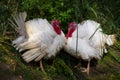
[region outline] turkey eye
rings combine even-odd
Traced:
[[[68,27],[71,29],[75,27],[73,26]]]
[[[59,25],[56,23],[54,23],[54,26],[58,27]]]
[[[54,26],[56,26],[56,23],[53,23]]]

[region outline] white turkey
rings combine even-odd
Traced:
[[[109,46],[113,45],[113,44],[115,40],[115,35],[108,35],[103,33],[99,23],[96,22],[92,20],[86,20],[78,24],[75,22],[71,22],[68,26],[68,32],[66,36],[67,40],[67,45],[66,43],[65,49],[69,54],[79,59],[80,58],[84,59],[82,60],[86,60],[88,61],[87,68],[83,68],[83,72],[86,72],[89,76],[90,61],[92,58],[101,59],[101,58],[103,55],[103,53],[107,53],[107,48],[106,50],[105,44],[109,45]]]
[[[42,58],[43,58],[47,59],[53,56],[54,57],[65,45],[65,43],[66,39],[64,34],[60,28],[60,22],[57,20],[53,20],[50,25],[49,22],[45,19],[40,18],[36,19],[33,19],[25,22],[26,16],[27,16],[26,12],[22,12],[17,15],[13,16],[14,21],[10,20],[12,26],[15,28],[16,32],[18,32],[20,36],[12,42],[12,43],[17,50],[19,50],[19,52],[26,50],[27,50],[23,55],[22,53],[22,58],[28,63],[34,60],[35,61],[40,61],[40,66],[43,71],[44,69],[43,70],[42,60],[41,62]]]

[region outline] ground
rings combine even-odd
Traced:
[[[0,77],[1,75],[0,80],[23,80],[22,76],[18,75],[15,75],[13,71],[11,70],[10,66],[4,63],[0,62]]]
[[[89,76],[85,73],[81,72],[80,67],[79,65],[77,68],[73,68],[79,63],[79,60],[76,59],[68,54],[63,50],[61,50],[60,54],[55,57],[55,58],[48,60],[44,60],[43,58],[43,63],[45,70],[45,72],[41,71],[40,67],[39,66],[39,62],[34,62],[27,63],[22,59],[21,54],[23,53],[20,53],[16,50],[15,49],[11,44],[11,38],[6,37],[8,38],[1,38],[0,41],[0,76],[0,80],[118,80],[120,76],[120,48],[120,44],[118,43],[117,42],[114,46],[108,47],[108,53],[104,55],[101,59],[102,60],[97,60],[93,59],[91,62],[90,74]],[[88,62],[82,61],[81,62],[82,66],[86,66],[86,63]]]

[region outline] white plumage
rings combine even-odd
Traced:
[[[110,46],[111,44],[112,46],[115,40],[115,36],[113,35],[108,35],[103,33],[99,23],[96,22],[91,20],[85,20],[87,21],[83,21],[82,23],[77,24],[74,22],[70,23],[68,28],[68,32],[66,38],[67,36],[67,44],[65,48],[66,51],[71,55],[77,58],[81,58],[80,57],[84,60],[88,60],[88,68],[83,70],[85,71],[83,72],[87,72],[89,75],[89,63],[92,58],[101,59],[101,58],[103,55],[103,53],[107,53],[107,51],[105,45],[106,44],[108,44]],[[77,28],[78,30],[78,35],[77,34]],[[77,49],[77,54],[76,52]],[[77,39],[77,35],[78,37]],[[76,44],[77,43],[79,44]]]
[[[64,45],[65,47],[65,41],[66,39],[64,34],[60,28],[59,25],[60,24],[58,20],[54,20],[52,21],[52,25],[50,24],[49,23],[46,19],[39,18],[37,19],[33,19],[26,22],[25,21],[27,15],[24,11],[23,13],[19,13],[19,15],[13,17],[13,18],[15,22],[14,24],[14,22],[10,20],[12,24],[12,26],[14,26],[16,31],[21,35],[16,39],[13,42],[15,48],[16,46],[16,49],[20,51],[20,52],[24,50],[29,50],[27,51],[23,54],[22,55],[23,59],[27,62],[29,62],[33,60],[38,61],[39,61],[43,58],[49,58],[56,55],[61,48],[63,48]]]

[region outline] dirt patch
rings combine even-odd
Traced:
[[[10,66],[4,63],[0,62],[0,80],[24,80],[22,77],[22,76],[15,75],[14,73],[10,68]]]

